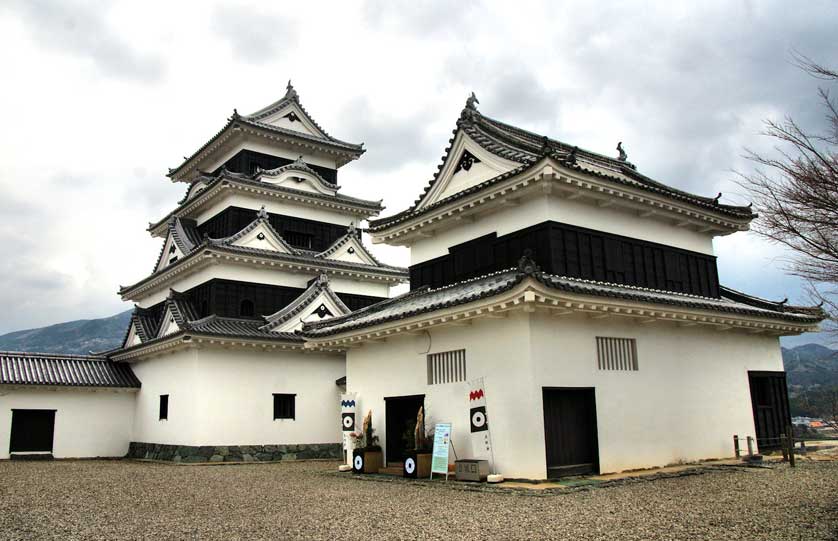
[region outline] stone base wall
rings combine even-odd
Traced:
[[[279,445],[216,446],[190,446],[134,442],[130,442],[127,458],[150,459],[185,463],[218,462],[262,462],[304,459],[342,459],[341,443]]]

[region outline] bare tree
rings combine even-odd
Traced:
[[[764,134],[776,140],[776,154],[767,156],[748,150],[746,157],[757,164],[756,172],[740,175],[739,184],[749,192],[759,215],[753,225],[753,231],[759,235],[789,248],[793,254],[789,266],[790,272],[806,280],[811,295],[823,304],[831,319],[831,331],[838,331],[838,256],[838,105],[830,96],[828,88],[820,87],[819,96],[824,110],[827,129],[822,133],[813,133],[803,128],[789,115],[782,121],[766,120]],[[797,53],[792,53],[796,64],[812,76],[830,83],[838,83],[838,71],[824,67]]]

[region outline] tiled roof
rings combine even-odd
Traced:
[[[679,293],[552,275],[543,272],[534,265],[523,260],[519,267],[460,282],[437,289],[419,288],[401,296],[383,301],[346,315],[304,325],[303,334],[314,338],[336,334],[354,329],[362,328],[455,306],[494,296],[509,290],[527,278],[531,278],[552,289],[598,297],[608,297],[650,303],[776,319],[803,324],[815,324],[824,319],[825,315],[819,308],[790,306],[748,296],[727,288],[722,288],[722,298],[703,297]]]
[[[272,169],[258,169],[253,176],[254,180],[259,180],[263,177],[275,177],[289,171],[297,171],[304,172],[312,176],[322,188],[331,191],[339,190],[340,186],[327,181],[316,171],[310,167],[300,157],[292,163]]]
[[[141,385],[128,364],[114,363],[102,357],[22,352],[0,352],[0,384],[46,386],[125,388],[140,388]]]
[[[227,124],[190,156],[185,158],[183,162],[178,166],[169,170],[168,176],[172,177],[188,163],[216,141],[223,133],[238,123],[248,125],[287,136],[329,146],[351,154],[356,158],[365,152],[362,144],[355,144],[346,142],[333,137],[320,127],[302,105],[298,95],[289,82],[285,96],[281,99],[265,108],[250,115],[240,115],[234,110],[233,114],[228,120]],[[260,121],[292,102],[295,103],[306,117],[325,137],[320,137],[264,123]]]
[[[325,275],[321,275],[316,278],[302,295],[277,312],[264,318],[266,323],[259,329],[269,331],[276,328],[301,312],[322,293],[325,293],[331,301],[336,306],[344,313],[352,312],[335,293],[329,285],[329,278]]]
[[[237,184],[249,187],[257,187],[263,190],[280,194],[287,194],[293,196],[301,196],[328,203],[337,203],[359,208],[374,214],[383,211],[382,200],[371,201],[336,193],[332,195],[300,190],[259,181],[259,175],[265,175],[265,171],[258,171],[251,175],[233,172],[223,168],[213,176],[207,175],[197,178],[195,182],[202,181],[206,183],[206,187],[202,192],[209,190],[220,184]],[[194,198],[183,199],[175,209],[166,216],[157,222],[149,224],[148,230],[152,231],[169,221],[181,211],[192,203]],[[335,186],[331,185],[330,189],[335,190]]]
[[[178,249],[185,255],[188,255],[202,240],[198,232],[195,220],[173,216],[169,220],[168,229],[169,233]],[[156,262],[153,268],[152,272],[156,272],[161,260],[166,257],[165,250],[166,244],[168,239],[164,239]]]
[[[370,221],[370,231],[377,231],[422,214],[442,203],[451,202],[523,171],[547,155],[561,161],[567,167],[589,174],[689,203],[719,213],[745,219],[753,217],[751,207],[720,204],[718,199],[700,196],[679,190],[653,180],[638,172],[633,164],[572,146],[566,143],[518,128],[483,115],[472,105],[467,105],[457,122],[457,128],[452,132],[455,136],[461,130],[484,149],[493,154],[522,165],[518,168],[488,180],[475,187],[455,194],[442,201],[420,208],[420,204],[426,197],[438,180],[452,147],[447,147],[437,171],[420,196],[411,207],[397,214]]]
[[[268,339],[297,342],[303,342],[303,338],[297,334],[273,332],[263,329],[264,321],[258,320],[234,318],[212,315],[202,319],[190,322],[187,327],[188,331],[199,334],[235,338],[253,338]]]

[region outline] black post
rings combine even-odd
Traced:
[[[789,424],[787,427],[788,438],[789,456],[789,463],[791,467],[795,467],[794,441],[792,426]]]
[[[781,448],[783,456],[783,461],[788,461],[788,441],[786,435],[787,434],[780,434],[780,440]]]
[[[735,456],[736,458],[740,458],[741,453],[740,451],[739,440],[739,436],[734,434],[733,438],[734,442]]]

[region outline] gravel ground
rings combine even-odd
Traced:
[[[725,469],[703,474],[547,495],[533,495],[533,491],[463,491],[440,485],[420,486],[406,482],[361,481],[350,474],[335,474],[336,463],[313,462],[212,467],[178,466],[122,461],[1,462],[0,467],[0,538],[5,539],[312,539],[536,539],[747,539],[838,539],[838,462],[804,463],[793,470],[784,465],[769,469]]]

